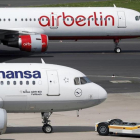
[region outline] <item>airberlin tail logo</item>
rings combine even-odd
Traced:
[[[111,25],[114,26],[115,26],[114,23],[115,25],[115,20],[114,16],[110,15],[107,15],[103,17],[103,16],[102,12],[99,12],[97,17],[97,12],[93,12],[93,14],[88,16],[88,17],[83,16],[85,15],[80,15],[76,16],[76,18],[70,15],[66,15],[65,12],[62,12],[62,15],[57,15],[52,12],[50,16],[51,17],[49,17],[45,15],[40,17],[39,20],[39,24],[43,27],[48,27],[46,26],[51,27],[49,26],[53,27],[57,26],[58,28],[60,25],[60,20],[62,20],[64,25],[68,27],[70,27],[74,25],[81,26],[81,27],[84,26],[92,26],[90,27],[95,26],[108,26],[108,22],[111,22]]]

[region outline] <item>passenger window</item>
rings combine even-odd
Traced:
[[[3,20],[6,21],[6,19]]]
[[[23,85],[23,81],[20,81],[20,85]]]
[[[75,85],[80,85],[80,79],[79,78],[75,78],[74,81]]]
[[[135,18],[137,22],[139,20],[139,16],[137,16]]]
[[[67,21],[69,21],[69,18],[67,18]]]
[[[10,81],[7,81],[7,85],[10,85]]]
[[[42,21],[44,21],[44,18],[42,18]]]
[[[24,20],[27,21],[27,18]]]
[[[2,80],[0,83],[2,85],[4,85],[4,82]]]
[[[16,81],[13,81],[13,85],[16,85]]]
[[[32,84],[35,85],[35,81],[32,81]]]
[[[26,85],[29,85],[29,81],[26,81]]]
[[[32,21],[31,17],[30,20],[31,21]]]
[[[7,20],[10,21],[10,19]]]
[[[35,21],[36,21],[35,17],[34,20]]]
[[[92,21],[94,21],[94,18],[92,18]]]
[[[20,20],[23,21],[23,18]]]
[[[17,21],[17,19],[14,20]]]

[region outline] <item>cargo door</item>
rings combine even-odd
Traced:
[[[5,97],[4,104],[4,108],[9,111],[25,111],[27,103],[27,96],[25,95],[6,95]]]

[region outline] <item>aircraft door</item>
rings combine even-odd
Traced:
[[[119,11],[118,14],[118,28],[126,28],[126,21],[125,12],[121,11]]]
[[[57,71],[53,70],[51,71],[47,71],[48,81],[49,88],[47,96],[60,96],[60,93],[59,80]]]

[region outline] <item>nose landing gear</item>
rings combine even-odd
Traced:
[[[43,112],[41,113],[43,121],[42,123],[44,124],[42,128],[43,132],[46,133],[52,133],[53,129],[53,128],[50,124],[50,120],[48,120],[52,113],[52,112],[45,113]]]
[[[114,52],[117,53],[121,53],[121,48],[117,46],[119,46],[119,39],[116,39],[114,40],[115,46]]]

